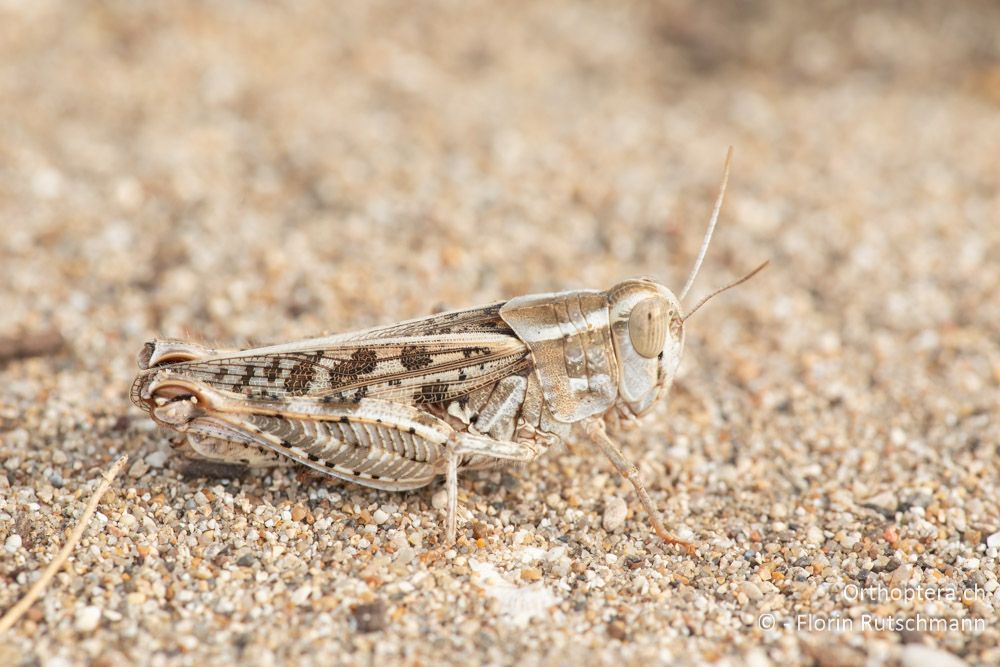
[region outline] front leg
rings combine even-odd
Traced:
[[[669,544],[675,544],[684,547],[690,555],[695,553],[694,545],[675,536],[666,529],[661,521],[659,513],[649,497],[641,480],[638,469],[624,454],[616,444],[607,436],[603,420],[599,418],[594,418],[587,421],[585,425],[586,433],[591,439],[604,453],[616,468],[633,486],[641,503],[647,512],[654,529],[658,536]]]

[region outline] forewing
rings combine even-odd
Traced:
[[[453,400],[509,375],[526,373],[531,363],[528,349],[498,315],[500,303],[486,307],[434,316],[370,330],[224,354],[169,365],[170,371],[250,399],[273,400],[294,397],[312,397],[334,402],[355,402],[365,397],[387,399],[409,404],[428,404]]]
[[[345,340],[369,340],[373,338],[385,339],[389,338],[454,334],[463,334],[494,333],[508,335],[513,335],[513,331],[500,315],[500,310],[505,302],[499,302],[494,304],[463,310],[453,311],[378,327],[362,331],[343,334],[336,337]]]

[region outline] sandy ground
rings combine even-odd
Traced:
[[[0,610],[14,603],[55,553],[106,467],[123,452],[134,461],[109,494],[67,568],[0,646],[1,664],[390,664],[869,664],[937,665],[1000,662],[998,618],[1000,301],[1000,10],[994,2],[908,4],[909,12],[863,3],[738,3],[446,3],[414,9],[409,3],[75,2],[0,2],[0,328],[0,460]],[[405,494],[379,492],[281,470],[208,478],[173,454],[169,439],[126,400],[138,349],[155,335],[240,346],[360,327],[539,291],[608,287],[624,277],[649,274],[679,289],[697,251],[730,143],[737,151],[728,203],[695,298],[770,258],[766,273],[708,306],[688,323],[686,355],[672,397],[623,440],[669,522],[699,544],[696,557],[665,547],[653,537],[628,485],[582,441],[525,467],[469,475],[461,480],[462,535],[453,549],[441,545],[440,485]],[[9,359],[25,341],[38,342],[30,359]]]

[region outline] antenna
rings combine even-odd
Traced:
[[[682,322],[684,322],[706,303],[714,297],[749,280],[769,264],[769,260],[767,260],[752,271],[743,277],[713,292],[703,299],[688,313],[682,318]]]
[[[728,149],[725,162],[723,179],[720,189],[707,230],[703,239],[699,254],[680,295],[679,300],[683,300],[690,289],[699,271],[705,256],[721,210],[724,199],[729,177],[730,168],[733,152],[732,145]]]

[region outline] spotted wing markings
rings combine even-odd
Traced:
[[[249,409],[243,418],[198,420],[201,432],[237,442],[261,445],[331,475],[380,488],[415,488],[430,482],[441,471],[441,443],[417,434],[413,428],[404,431],[390,425],[344,417],[291,418],[280,416],[284,406],[303,401],[335,411],[371,398],[407,405],[458,399],[507,375],[525,372],[531,365],[528,349],[499,316],[500,303],[482,308],[445,314],[361,332],[237,352],[227,352],[150,369],[146,372],[179,376],[225,394],[234,394]],[[421,411],[408,417],[419,431],[436,419]]]
[[[452,338],[409,339],[404,341],[385,341],[354,348],[346,347],[296,351],[278,354],[235,356],[186,362],[164,369],[251,399],[275,399],[304,396],[316,397],[338,402],[356,402],[364,397],[389,399],[410,404],[424,404],[453,400],[506,375],[521,372],[530,365],[527,347],[515,336],[483,336],[473,344]]]

